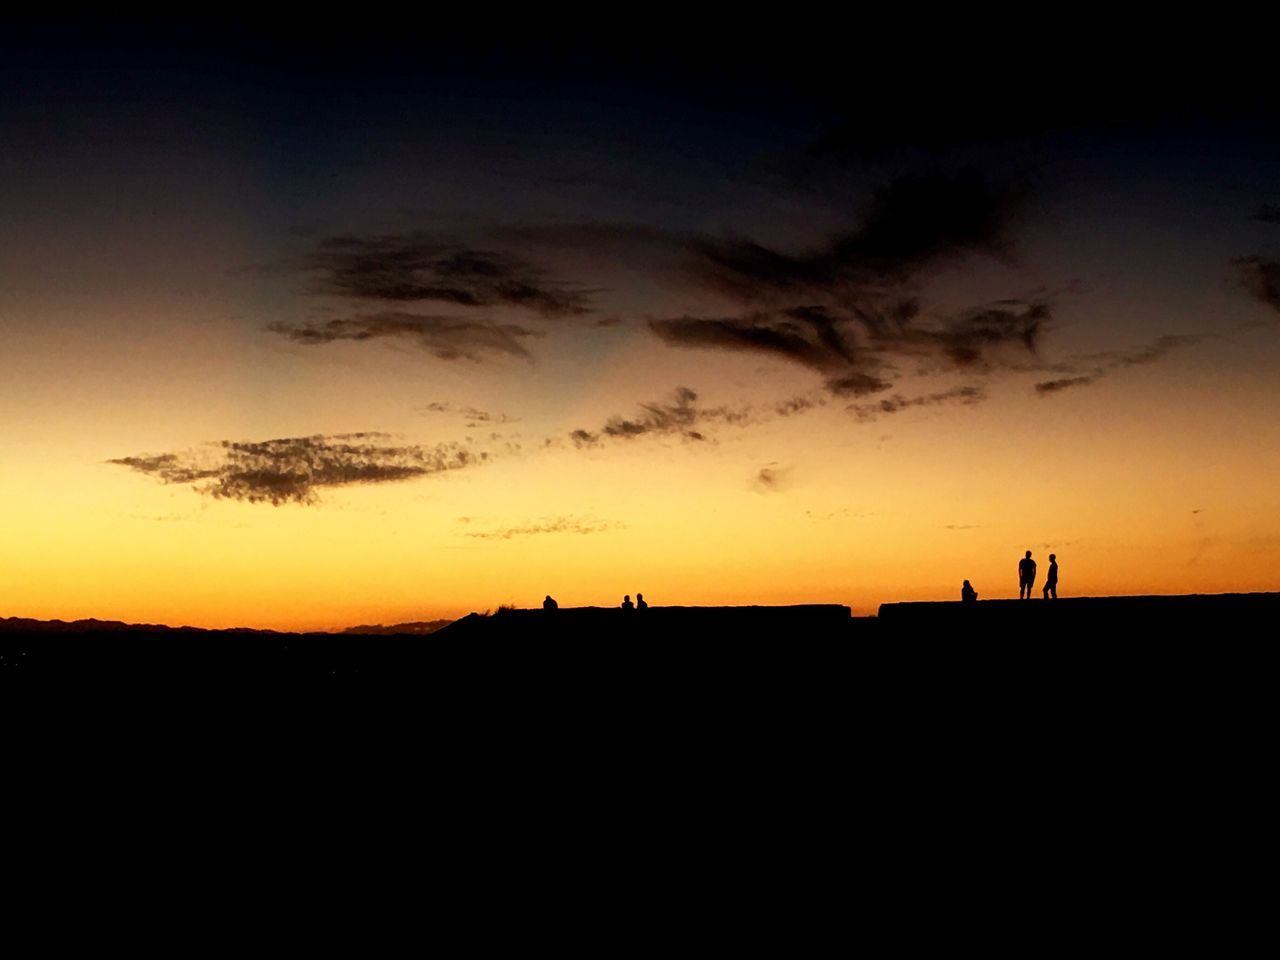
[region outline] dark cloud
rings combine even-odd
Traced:
[[[491,530],[467,532],[466,536],[481,539],[499,539],[506,540],[518,537],[524,537],[547,534],[564,534],[587,535],[615,528],[621,524],[569,516],[549,519],[527,524],[497,528]],[[469,522],[469,518],[461,518],[463,522]]]
[[[894,179],[873,197],[858,229],[834,236],[823,246],[806,254],[790,255],[749,240],[706,240],[695,244],[695,274],[711,286],[751,304],[840,293],[845,295],[902,283],[943,262],[976,253],[1005,256],[1012,251],[1011,226],[1028,198],[1025,187],[991,181],[971,169],[955,175],[905,176]]]
[[[970,310],[948,320],[940,330],[915,331],[915,337],[934,342],[946,357],[959,368],[990,363],[993,352],[1006,345],[1013,345],[1033,354],[1037,351],[1039,339],[1050,318],[1050,310],[1046,302],[1005,301],[1000,304]]]
[[[405,234],[364,237],[346,236],[330,237],[319,242],[305,262],[305,268],[316,276],[320,291],[364,300],[391,303],[434,301],[469,307],[511,306],[527,309],[551,318],[581,315],[590,311],[588,292],[548,278],[544,272],[516,256],[496,251],[472,248],[432,234],[417,232]]]
[[[1175,351],[1195,345],[1209,339],[1209,335],[1164,335],[1143,348],[1132,351],[1110,351],[1086,356],[1065,364],[1060,364],[1055,368],[1071,375],[1040,382],[1035,385],[1035,391],[1042,396],[1059,392],[1075,387],[1085,386],[1095,383],[1115,370],[1154,363]],[[1076,368],[1082,372],[1075,373]]]
[[[1280,260],[1258,256],[1236,258],[1233,262],[1237,269],[1243,284],[1255,298],[1277,310],[1280,310]]]
[[[269,324],[268,329],[301,344],[316,345],[342,340],[399,339],[408,340],[440,359],[480,361],[487,355],[505,355],[526,358],[531,357],[523,342],[539,333],[514,324],[500,324],[439,316],[428,316],[392,311],[355,317],[294,325],[279,323]]]
[[[1008,300],[923,323],[900,302],[880,313],[836,307],[802,306],[775,313],[758,313],[740,318],[683,318],[650,321],[651,330],[665,342],[677,346],[760,352],[786,359],[823,373],[827,390],[837,396],[864,396],[890,389],[896,377],[896,362],[909,358],[925,358],[946,369],[985,371],[999,366],[1007,348],[1035,354],[1040,336],[1050,320],[1050,308],[1046,302]]]
[[[710,408],[697,405],[698,394],[690,388],[678,386],[669,400],[639,403],[639,413],[633,417],[612,416],[597,430],[576,429],[569,433],[570,440],[579,448],[597,445],[607,440],[628,440],[647,435],[680,435],[684,440],[697,442],[709,440],[706,430],[707,425],[726,424],[742,425],[749,417],[749,411],[725,406]]]
[[[986,392],[982,387],[969,385],[956,387],[943,391],[908,397],[897,395],[874,402],[850,405],[849,410],[855,414],[860,421],[875,420],[878,416],[893,414],[909,408],[950,404],[971,405],[979,403],[986,399]]]
[[[750,305],[748,312],[719,316],[687,316],[650,320],[650,330],[673,346],[755,352],[781,358],[821,373],[830,394],[852,398],[890,390],[898,377],[897,361],[924,357],[945,368],[987,371],[999,366],[1006,347],[1033,353],[1051,315],[1045,301],[1005,300],[941,318],[927,318],[916,293],[924,277],[938,266],[977,254],[1007,259],[1013,252],[1012,228],[1030,195],[1023,185],[990,180],[971,170],[954,175],[904,176],[890,182],[872,197],[858,228],[832,237],[823,246],[802,254],[785,253],[749,239],[689,238],[692,276],[702,286]]]
[[[217,498],[281,505],[287,503],[313,504],[318,501],[317,491],[321,488],[402,481],[474,465],[489,458],[487,453],[475,453],[458,443],[443,443],[432,447],[388,445],[388,436],[376,432],[277,439],[259,442],[224,441],[201,451],[127,457],[107,461],[146,474],[166,484],[191,484],[198,492]]]
[[[767,353],[819,369],[825,369],[832,365],[833,359],[828,350],[799,323],[785,318],[775,318],[765,313],[741,318],[699,318],[687,317],[649,322],[651,330],[669,344],[692,347],[706,347]]]
[[[1255,215],[1253,219],[1266,223],[1280,224],[1280,205],[1276,204],[1266,204],[1261,206]]]

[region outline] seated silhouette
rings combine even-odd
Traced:
[[[978,594],[971,585],[969,580],[965,579],[963,583],[961,594],[962,603],[973,603],[977,601]]]
[[[543,602],[543,610],[554,610],[558,609],[558,604],[556,600],[549,595],[547,595]]]
[[[637,609],[647,609],[648,605],[644,598],[642,593],[638,593],[636,596],[636,605]]]
[[[634,610],[634,605],[631,600],[630,595],[625,595],[623,601],[621,605],[621,609],[626,610]]]

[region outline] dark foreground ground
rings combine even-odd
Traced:
[[[728,934],[783,952],[829,952],[831,942],[1008,946],[1020,954],[1047,946],[1149,945],[1159,930],[1205,952],[1245,952],[1239,917],[1268,916],[1267,885],[1254,879],[1271,863],[1276,672],[1273,598],[896,606],[874,619],[851,619],[844,608],[516,612],[464,619],[430,637],[110,631],[70,634],[0,632],[1,683],[15,709],[6,740],[9,791],[57,814],[48,832],[11,813],[11,834],[48,841],[80,825],[125,847],[103,861],[109,881],[147,832],[157,833],[186,870],[196,835],[217,851],[194,858],[200,871],[224,858],[274,913],[286,861],[338,891],[318,903],[369,936],[367,914],[351,914],[351,889],[372,888],[385,910],[418,920],[423,890],[444,892],[443,911],[464,918],[469,937],[504,924],[521,937],[598,945],[633,935],[720,947]],[[11,755],[30,745],[48,768],[19,774]],[[177,897],[191,896],[175,867],[159,874]],[[290,690],[325,686],[320,709]],[[70,859],[43,854],[62,879]],[[129,813],[102,812],[114,797]]]

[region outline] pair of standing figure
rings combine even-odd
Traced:
[[[1020,592],[1019,599],[1027,599],[1031,598],[1037,566],[1029,549],[1018,565]],[[1058,581],[1058,567],[1055,554],[1050,554],[1050,564],[1046,581],[1043,590],[1044,599],[1057,598],[1056,588]]]

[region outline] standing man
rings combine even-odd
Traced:
[[[1020,589],[1019,599],[1027,599],[1031,597],[1036,574],[1036,564],[1032,557],[1031,551],[1027,550],[1024,558],[1019,562],[1018,569]]]
[[[1055,554],[1050,554],[1050,565],[1048,569],[1047,579],[1044,586],[1043,591],[1044,599],[1057,599],[1056,588],[1058,580],[1058,567]]]

